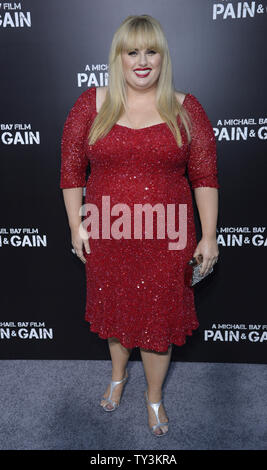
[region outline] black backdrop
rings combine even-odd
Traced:
[[[160,21],[167,37],[172,58],[175,89],[194,94],[203,105],[212,123],[217,141],[219,175],[221,187],[219,191],[220,206],[218,224],[218,239],[220,258],[214,273],[194,289],[200,327],[183,347],[173,347],[173,360],[184,361],[266,363],[267,320],[266,315],[266,221],[265,217],[266,195],[266,140],[267,136],[266,63],[266,8],[259,2],[188,0],[145,0],[133,2],[129,0],[29,0],[18,2],[2,3],[0,7],[1,69],[1,119],[0,124],[1,168],[1,224],[0,228],[1,272],[0,359],[109,359],[107,341],[90,332],[89,325],[84,319],[86,291],[84,265],[71,252],[70,234],[59,181],[60,175],[60,143],[64,121],[75,100],[89,86],[108,85],[108,54],[114,32],[124,18],[131,14],[150,14]],[[139,348],[132,351],[132,359],[140,360]],[[196,211],[198,240],[201,234],[199,218]]]

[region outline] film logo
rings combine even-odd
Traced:
[[[262,343],[267,341],[267,325],[255,324],[213,324],[211,329],[204,329],[204,342],[240,342],[245,341],[253,343]]]
[[[48,328],[45,326],[45,322],[0,322],[0,339],[3,340],[17,339],[15,338],[21,339],[52,340],[54,336],[53,328]]]

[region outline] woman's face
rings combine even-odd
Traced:
[[[154,85],[155,85],[159,77],[161,68],[161,62],[162,62],[160,53],[155,51],[152,49],[145,49],[139,50],[136,48],[128,52],[122,52],[122,62],[124,74],[125,79],[127,84],[137,89],[144,88],[149,88]]]

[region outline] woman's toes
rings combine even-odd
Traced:
[[[161,426],[161,429],[163,432],[164,433],[168,432],[168,427],[167,426],[163,426],[162,428]]]
[[[156,433],[158,435],[164,434],[169,430],[165,427],[167,426],[163,426],[158,428],[153,432]]]
[[[107,401],[108,400],[102,399],[101,403],[100,403],[102,407],[103,407],[110,409],[114,407]]]
[[[162,432],[161,428],[157,428],[155,432],[158,436],[159,435],[163,434],[163,430]]]
[[[109,403],[104,407],[107,409],[112,410],[114,407]]]

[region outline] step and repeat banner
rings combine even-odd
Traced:
[[[86,284],[84,264],[72,253],[70,234],[60,183],[60,146],[63,127],[67,114],[80,94],[88,87],[108,85],[108,56],[113,34],[123,19],[132,14],[150,14],[160,21],[168,40],[172,60],[175,89],[195,95],[205,109],[212,123],[217,142],[219,179],[219,210],[217,237],[220,255],[213,273],[195,287],[195,299],[200,326],[182,347],[174,346],[172,358],[179,361],[267,363],[266,266],[266,148],[267,137],[266,46],[267,3],[257,1],[165,0],[136,1],[126,0],[27,0],[18,2],[0,3],[1,89],[0,147],[1,151],[1,213],[0,236],[1,268],[0,359],[110,359],[107,342],[91,332],[85,318]],[[200,220],[194,203],[198,241],[201,237]],[[132,350],[131,359],[140,360],[139,348]]]

